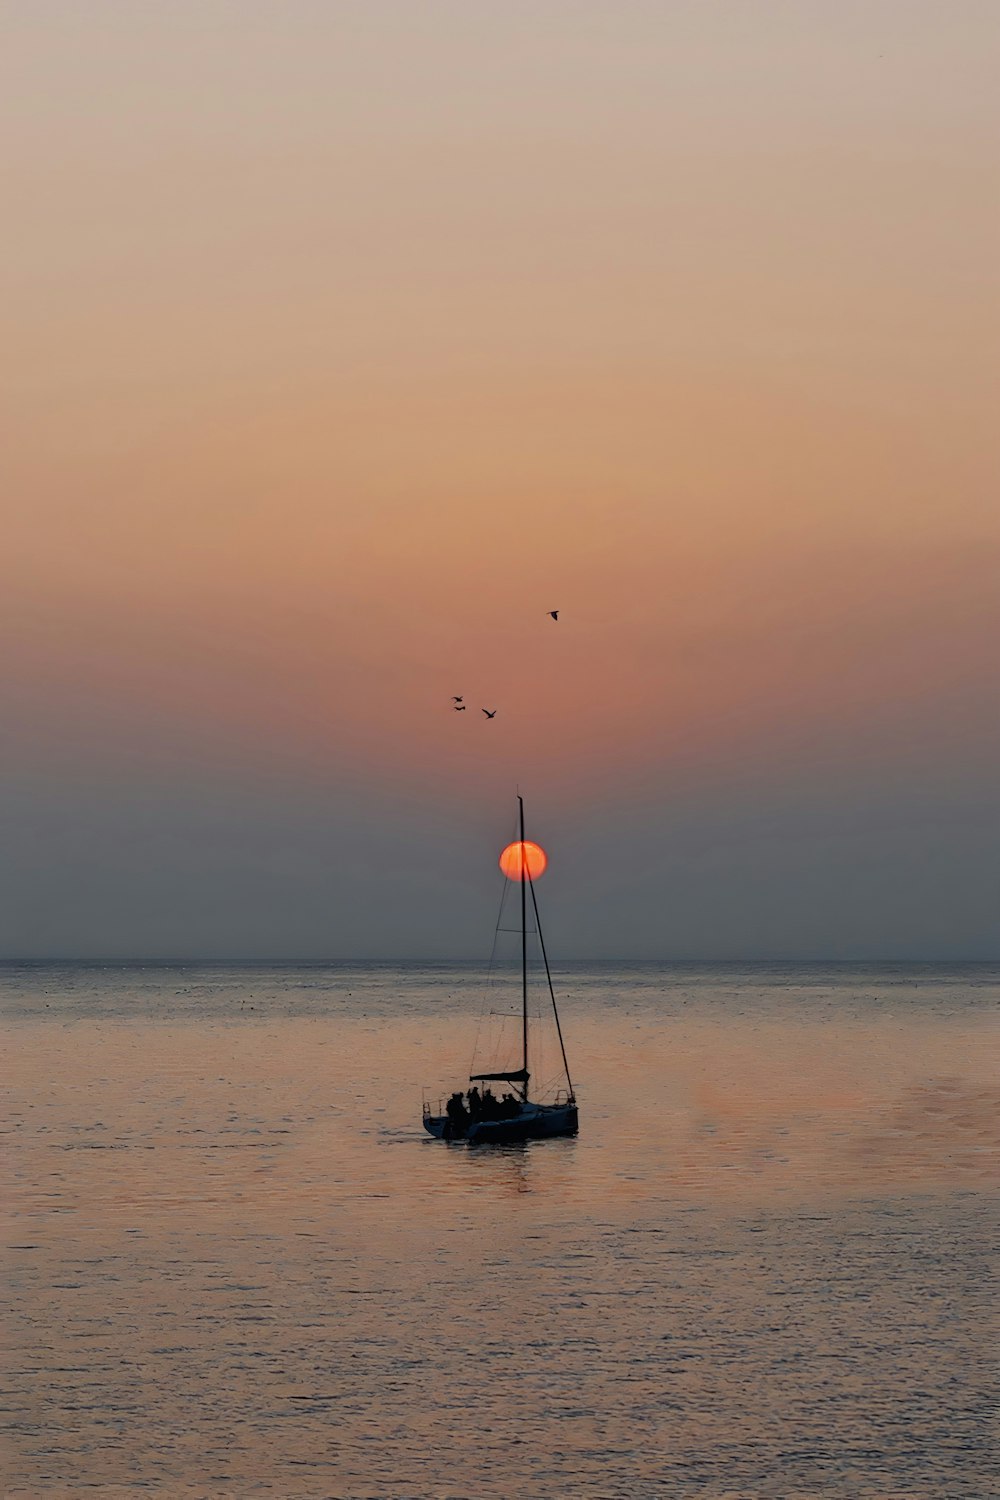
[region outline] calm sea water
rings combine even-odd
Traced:
[[[583,1124],[578,1139],[483,1151],[431,1141],[420,1129],[421,1086],[447,1090],[467,1073],[482,993],[481,974],[457,967],[266,968],[8,968],[3,971],[8,1251],[14,1309],[0,1397],[7,1434],[7,1496],[400,1497],[702,1497],[985,1500],[1000,1493],[991,1448],[994,1330],[989,1274],[998,1237],[998,968],[639,966],[569,968],[558,975]]]

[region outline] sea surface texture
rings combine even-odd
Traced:
[[[561,968],[556,976],[582,1121],[579,1138],[500,1149],[435,1142],[421,1130],[421,1087],[435,1097],[463,1084],[479,1033],[479,1056],[501,1055],[505,1011],[517,1008],[513,973],[484,1000],[482,973],[461,967],[254,968],[4,968],[7,1278],[13,1292],[2,1383],[7,1497],[320,1497],[739,1500],[986,1500],[1000,1493],[994,1447],[995,1324],[989,1276],[998,1237],[999,969],[987,967],[611,965]],[[540,1027],[532,1070],[544,1083],[557,1071]]]

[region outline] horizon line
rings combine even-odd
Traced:
[[[0,956],[0,967],[66,966],[100,968],[150,967],[155,968],[217,967],[244,968],[267,967],[335,968],[363,965],[396,965],[400,966],[443,965],[482,966],[486,962],[478,957],[373,957],[309,958],[271,957],[251,958],[190,956],[186,957],[112,956],[96,957],[36,956]],[[1000,965],[1000,954],[983,957],[896,955],[838,957],[824,956],[739,955],[735,956],[576,956],[553,960],[552,968],[563,964],[649,964],[672,965],[728,964],[895,965],[938,965],[955,964]]]

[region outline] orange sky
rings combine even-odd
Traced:
[[[1000,509],[996,501],[1000,110],[994,85],[1000,14],[987,3],[600,4],[209,4],[8,7],[2,121],[6,139],[5,363],[4,686],[13,766],[76,757],[100,766],[182,757],[208,766],[496,798],[520,779],[570,808],[623,785],[646,790],[763,766],[784,776],[820,757],[988,764],[996,743]],[[451,715],[449,695],[463,692],[474,712]]]

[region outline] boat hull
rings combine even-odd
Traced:
[[[576,1104],[554,1105],[529,1105],[517,1115],[505,1119],[469,1121],[463,1133],[458,1133],[446,1115],[439,1116],[425,1115],[423,1119],[424,1127],[431,1135],[439,1139],[464,1140],[470,1145],[509,1144],[528,1140],[577,1135],[578,1131],[578,1113]]]

